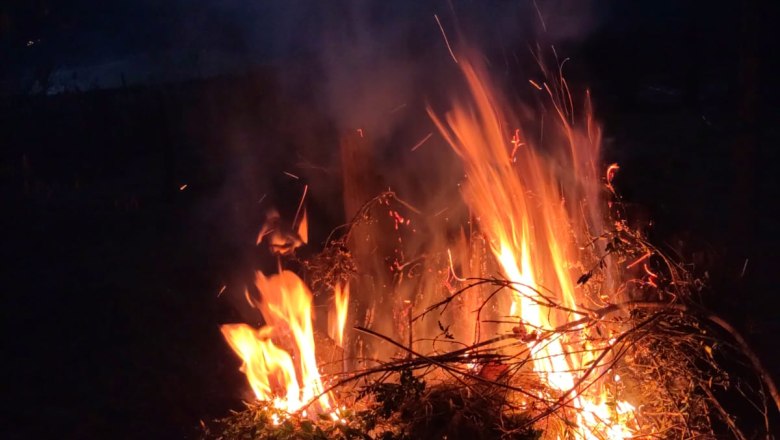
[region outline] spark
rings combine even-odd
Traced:
[[[360,137],[363,138],[364,136],[363,129],[361,128],[359,128],[356,130]]]
[[[538,83],[531,79],[529,79],[528,82],[538,90],[540,91],[544,89],[538,84]]]
[[[283,173],[292,178],[296,180],[298,180],[300,179],[299,176],[296,175],[286,171],[283,171]]]
[[[433,215],[435,216],[433,217],[437,217],[439,216],[445,212],[450,208],[448,207],[446,207],[442,209]]]
[[[421,215],[421,211],[412,205],[396,196],[393,193],[393,196],[394,200],[402,205],[411,211],[416,214]]]
[[[188,186],[187,184],[184,184],[180,186],[179,189],[181,191],[185,190]]]
[[[747,267],[749,262],[749,259],[746,259],[743,266],[740,276],[740,278],[743,278],[746,272]]]
[[[420,147],[432,137],[433,133],[431,132],[430,131],[427,135],[414,146],[411,149],[411,151],[414,151]]]
[[[458,61],[454,54],[442,25],[439,19],[437,14],[434,14],[435,19],[441,31],[443,38],[451,56],[455,63],[458,64]]]
[[[223,285],[219,291],[217,295],[218,298],[224,293],[227,287],[226,285]]]
[[[392,109],[389,113],[394,113],[406,107],[407,105],[408,104],[404,103]]]
[[[547,30],[546,23],[543,17],[540,9],[538,6],[537,2],[534,0],[533,4],[535,8],[539,19],[543,29],[546,33]]]

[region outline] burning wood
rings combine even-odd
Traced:
[[[357,156],[367,157],[365,137],[348,137],[343,142],[346,211],[357,214],[349,228],[306,265],[314,291],[329,294],[328,341],[315,344],[311,291],[299,277],[287,270],[268,276],[258,273],[256,282],[263,299],[248,298],[261,312],[267,326],[257,330],[240,323],[223,326],[223,334],[244,363],[242,367],[259,401],[226,424],[225,436],[238,437],[250,432],[262,438],[545,438],[599,439],[711,437],[721,422],[737,439],[745,437],[716,396],[732,386],[720,360],[742,355],[762,377],[753,383],[755,397],[765,395],[764,387],[780,403],[773,383],[739,335],[728,324],[695,306],[691,296],[699,287],[692,275],[634,232],[620,215],[620,202],[611,183],[619,166],[600,166],[600,135],[587,104],[581,120],[574,119],[574,102],[562,77],[552,77],[534,88],[545,91],[558,119],[544,146],[524,135],[523,124],[493,90],[481,68],[462,55],[457,60],[468,85],[469,97],[444,115],[428,110],[439,132],[461,160],[466,177],[461,194],[470,214],[462,223],[477,226],[478,231],[448,235],[436,227],[421,228],[428,236],[408,246],[417,224],[436,224],[439,215],[426,216],[388,191],[359,207],[357,197],[366,191]],[[293,223],[295,242],[275,251],[281,257],[288,256],[308,238],[303,198]],[[331,346],[329,374],[322,376],[315,351]],[[281,230],[283,221],[276,214],[262,236]],[[395,246],[389,259],[381,245],[391,242]],[[377,218],[391,218],[393,226],[384,228]],[[360,337],[345,337],[345,327],[351,327]],[[768,405],[759,397],[763,414],[768,421]]]

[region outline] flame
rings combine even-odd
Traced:
[[[594,363],[608,354],[615,341],[599,342],[577,334],[576,329],[562,334],[554,331],[586,313],[578,311],[587,296],[576,284],[585,243],[593,242],[591,231],[602,231],[602,213],[598,203],[602,184],[610,185],[618,166],[613,163],[604,174],[598,173],[600,134],[587,107],[585,128],[575,126],[571,117],[573,107],[567,89],[554,93],[547,83],[530,82],[537,90],[550,95],[557,118],[557,135],[543,147],[525,134],[475,66],[465,57],[459,60],[472,100],[467,103],[457,103],[443,119],[428,109],[436,127],[462,161],[467,178],[461,192],[505,278],[511,282],[511,299],[500,314],[511,316],[530,353],[533,372],[545,386],[544,397],[566,409],[565,438],[625,440],[635,433],[634,406],[609,393],[604,381],[585,383],[586,372],[598,367],[603,374],[607,369]],[[317,367],[312,320],[312,293],[295,273],[281,269],[278,275],[266,276],[258,271],[255,282],[263,301],[248,300],[262,312],[266,325],[258,330],[244,324],[222,325],[222,333],[243,362],[242,368],[257,398],[289,412],[303,411],[314,403],[314,413],[328,413],[334,421],[340,418],[331,397],[325,390]],[[291,227],[282,224],[278,213],[272,211],[258,236],[257,243],[267,241],[273,253],[286,256],[308,240],[308,220],[304,202],[308,189],[306,185]],[[335,285],[333,306],[328,312],[328,334],[342,349],[350,295],[348,283]],[[449,265],[445,282],[462,279],[456,273],[452,251],[447,247]],[[411,222],[394,209],[388,210],[396,229]],[[468,254],[464,230],[461,241],[458,254]],[[656,275],[644,264],[650,284]],[[467,273],[483,272],[467,265]],[[404,299],[409,314],[412,300]],[[574,344],[584,348],[566,350]],[[591,330],[579,329],[583,336]]]
[[[300,389],[297,382],[294,364],[290,354],[276,346],[270,339],[270,335],[273,329],[269,327],[255,329],[246,324],[240,323],[238,324],[228,324],[221,326],[221,331],[231,348],[245,361],[240,370],[246,374],[251,387],[258,399],[263,400],[275,400],[274,389],[285,388],[287,401],[295,401],[299,399]]]
[[[299,247],[308,242],[308,222],[305,208],[301,206],[292,227],[297,224],[296,231],[292,231],[290,228],[283,224],[279,212],[273,209],[268,211],[266,216],[266,220],[258,234],[255,243],[258,245],[265,241],[268,245],[272,253],[278,255],[290,255]],[[300,221],[296,219],[302,208],[303,214]]]
[[[459,65],[465,76],[473,101],[469,104],[457,103],[443,120],[429,108],[429,113],[440,132],[461,159],[467,176],[463,194],[506,278],[514,283],[513,297],[507,312],[526,327],[526,333],[542,334],[572,320],[570,311],[578,309],[574,269],[579,255],[576,238],[585,235],[598,219],[597,214],[584,215],[580,204],[599,196],[593,189],[597,183],[595,169],[598,162],[598,136],[589,131],[588,136],[581,136],[572,128],[561,107],[556,106],[562,130],[561,143],[550,146],[546,156],[538,152],[520,130],[508,130],[512,125],[499,100],[474,66],[462,57]],[[587,353],[571,354],[564,349],[566,335],[560,338],[543,338],[529,343],[534,370],[547,386],[558,393],[557,397],[571,399],[570,405],[575,408],[576,430],[581,437],[591,439],[601,438],[620,439],[629,437],[631,433],[627,426],[633,409],[627,402],[618,402],[622,414],[607,405],[608,394],[589,396],[578,393],[578,371],[585,370]],[[568,201],[566,195],[574,195],[577,199]],[[548,298],[558,306],[550,308]],[[588,114],[588,130],[592,129]]]
[[[311,403],[316,401],[320,412],[328,411],[332,406],[330,396],[325,392],[317,366],[312,321],[312,295],[301,279],[292,272],[284,270],[278,274],[267,277],[259,271],[256,275],[256,285],[262,294],[262,301],[258,305],[268,326],[256,330],[245,324],[228,324],[221,327],[222,333],[231,347],[243,361],[241,369],[246,375],[252,389],[259,400],[272,401],[277,408],[292,412],[304,409]],[[271,339],[290,340],[291,350],[281,349]]]
[[[298,225],[297,232],[298,236],[304,245],[308,243],[308,223],[307,212],[305,208],[303,210],[301,219]]]
[[[337,284],[334,290],[334,307],[332,310],[333,313],[329,316],[329,335],[336,343],[340,347],[344,347],[344,331],[348,312],[349,298],[349,284],[347,283],[342,286],[341,284]]]
[[[308,192],[308,185],[305,185],[301,199],[299,203],[298,207],[293,224],[297,222],[300,214],[301,216],[299,223],[298,221],[297,232],[298,237],[303,244],[308,244],[308,225],[307,212],[304,203],[306,196]]]

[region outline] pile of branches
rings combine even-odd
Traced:
[[[596,420],[603,428],[618,422],[629,427],[634,437],[695,439],[730,436],[739,440],[770,436],[772,415],[780,409],[780,396],[771,377],[741,335],[726,321],[698,305],[694,299],[706,285],[682,266],[670,259],[621,222],[615,228],[598,238],[607,241],[606,252],[577,282],[584,287],[590,283],[597,292],[605,276],[607,257],[624,266],[640,262],[648,267],[642,277],[625,281],[620,287],[622,302],[603,301],[598,307],[570,310],[553,300],[550,292],[536,292],[536,304],[554,311],[569,313],[572,319],[557,328],[527,332],[521,323],[510,331],[446,352],[420,353],[410,344],[358,325],[354,330],[394,347],[399,356],[389,360],[376,360],[376,365],[330,377],[328,392],[333,392],[344,407],[335,418],[325,415],[314,421],[299,414],[273,416],[276,410],[263,403],[250,403],[246,410],[218,422],[204,433],[206,438],[333,439],[414,439],[420,438],[475,439],[534,439],[549,435],[575,439],[580,408],[575,401],[597,388],[610,412],[610,420]],[[561,341],[567,353],[588,352],[587,360],[575,373],[576,381],[570,389],[554,389],[535,372],[533,350],[554,340]],[[452,304],[484,287],[492,287],[480,310],[503,293],[522,294],[532,287],[510,280],[494,277],[461,279],[461,287],[412,318],[412,322],[440,314]],[[333,285],[354,273],[355,265],[350,259],[348,242],[351,226],[343,237],[332,242],[310,268],[325,270],[314,278],[323,285]],[[441,340],[453,340],[448,328],[438,320]],[[619,407],[621,401],[629,401],[634,406],[629,419]],[[353,223],[366,220],[372,204],[367,204]],[[382,203],[395,196],[389,192],[372,201]],[[733,415],[746,406],[754,412]]]
[[[466,439],[487,440],[501,438],[520,440],[538,440],[542,432],[529,426],[529,414],[511,414],[504,411],[504,396],[497,389],[478,384],[471,387],[463,387],[445,383],[429,385],[409,369],[403,369],[386,375],[384,379],[363,387],[352,406],[339,408],[337,418],[323,413],[314,419],[299,414],[287,414],[263,402],[247,403],[247,409],[220,420],[209,426],[203,425],[203,438],[216,439],[330,440],[361,440]]]

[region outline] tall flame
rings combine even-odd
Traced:
[[[559,113],[568,145],[552,145],[547,156],[542,156],[524,137],[520,130],[514,130],[514,138],[509,134],[510,120],[493,92],[475,67],[464,57],[459,64],[465,76],[473,102],[469,104],[457,103],[443,120],[429,109],[429,113],[441,133],[461,159],[467,176],[463,196],[486,237],[505,277],[516,284],[508,314],[518,319],[528,334],[542,334],[572,320],[570,311],[578,308],[575,290],[574,264],[578,261],[577,236],[587,229],[592,218],[585,218],[580,209],[567,208],[567,204],[580,204],[581,200],[566,200],[567,193],[587,196],[588,191],[569,191],[570,187],[587,186],[594,173],[587,172],[596,167],[598,150],[592,145],[581,146],[563,115]],[[577,432],[584,438],[624,438],[630,433],[618,420],[600,396],[588,400],[574,389],[578,380],[577,372],[585,367],[584,356],[566,353],[562,338],[551,338],[530,343],[533,368],[543,382],[563,396],[572,396],[572,404],[577,410]],[[556,307],[549,307],[549,299],[556,303]],[[628,404],[621,401],[621,408],[629,408]]]
[[[332,406],[329,395],[323,393],[324,387],[317,367],[312,319],[312,295],[301,279],[291,271],[284,270],[268,277],[258,271],[256,275],[256,286],[263,296],[259,306],[267,325],[257,330],[245,324],[228,324],[221,327],[222,332],[229,344],[244,362],[242,368],[258,400],[273,401],[276,407],[291,412],[298,411],[317,399],[320,410],[329,410]],[[290,344],[291,350],[287,351],[277,346],[271,338]]]

